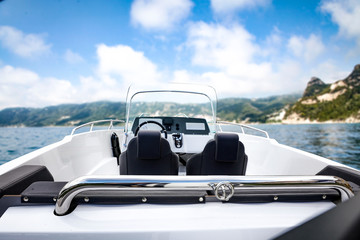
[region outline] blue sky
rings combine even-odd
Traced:
[[[17,106],[40,107],[65,103],[78,103],[102,100],[121,101],[125,99],[126,89],[131,84],[151,85],[166,82],[195,82],[209,84],[217,89],[219,97],[257,97],[302,92],[311,77],[316,76],[329,83],[346,77],[360,61],[360,0],[325,0],[321,1],[269,0],[143,0],[125,1],[101,0],[75,1],[5,0],[0,2],[0,109]]]

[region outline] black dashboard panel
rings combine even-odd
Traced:
[[[163,117],[159,116],[157,117],[136,117],[133,124],[132,129],[133,132],[135,132],[136,128],[142,123],[145,121],[156,121],[162,124],[166,129],[169,134],[177,133],[190,134],[207,135],[211,132],[208,125],[205,119],[199,118],[174,117]]]

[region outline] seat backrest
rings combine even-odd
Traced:
[[[178,175],[178,156],[172,152],[168,141],[161,137],[160,131],[142,130],[138,132],[138,136],[134,138],[129,142],[127,150],[120,154],[120,174],[123,175]]]
[[[247,163],[247,157],[243,143],[239,141],[239,137],[237,134],[229,133],[217,133],[214,138],[207,143],[203,151],[203,152],[193,155],[187,162],[186,171],[188,175],[245,175]]]

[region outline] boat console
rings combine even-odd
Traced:
[[[143,126],[146,124],[156,124],[153,122],[156,122],[163,126],[168,134],[178,134],[183,133],[181,134],[200,135],[209,135],[210,131],[208,124],[205,119],[201,118],[177,117],[168,117],[158,116],[156,117],[136,117],[133,124],[132,129],[134,133],[138,130],[136,129]],[[148,129],[151,129],[151,126],[147,126]]]
[[[132,138],[137,136],[140,130],[158,130],[162,132],[164,137],[169,143],[172,151],[181,154],[192,154],[197,153],[202,151],[205,145],[209,140],[213,138],[213,133],[211,133],[209,126],[207,122],[204,118],[178,117],[157,116],[155,117],[140,116],[135,118],[131,128],[131,132],[127,136],[126,142],[123,146],[122,151],[125,151],[129,142],[130,142]]]

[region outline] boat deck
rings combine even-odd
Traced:
[[[53,239],[73,239],[81,236],[82,239],[119,239],[119,235],[125,239],[147,239],[151,238],[162,239],[213,239],[218,238],[239,239],[240,235],[243,239],[266,239],[274,237],[280,234],[285,230],[304,222],[334,207],[334,203],[328,201],[324,202],[310,202],[302,204],[286,203],[263,203],[249,204],[210,202],[203,204],[187,204],[177,205],[155,204],[139,204],[111,206],[97,205],[80,205],[71,214],[59,217],[53,214],[54,206],[12,207],[0,218],[0,236],[7,236],[8,239],[21,237],[18,233],[25,234],[27,239],[42,239],[51,235]]]

